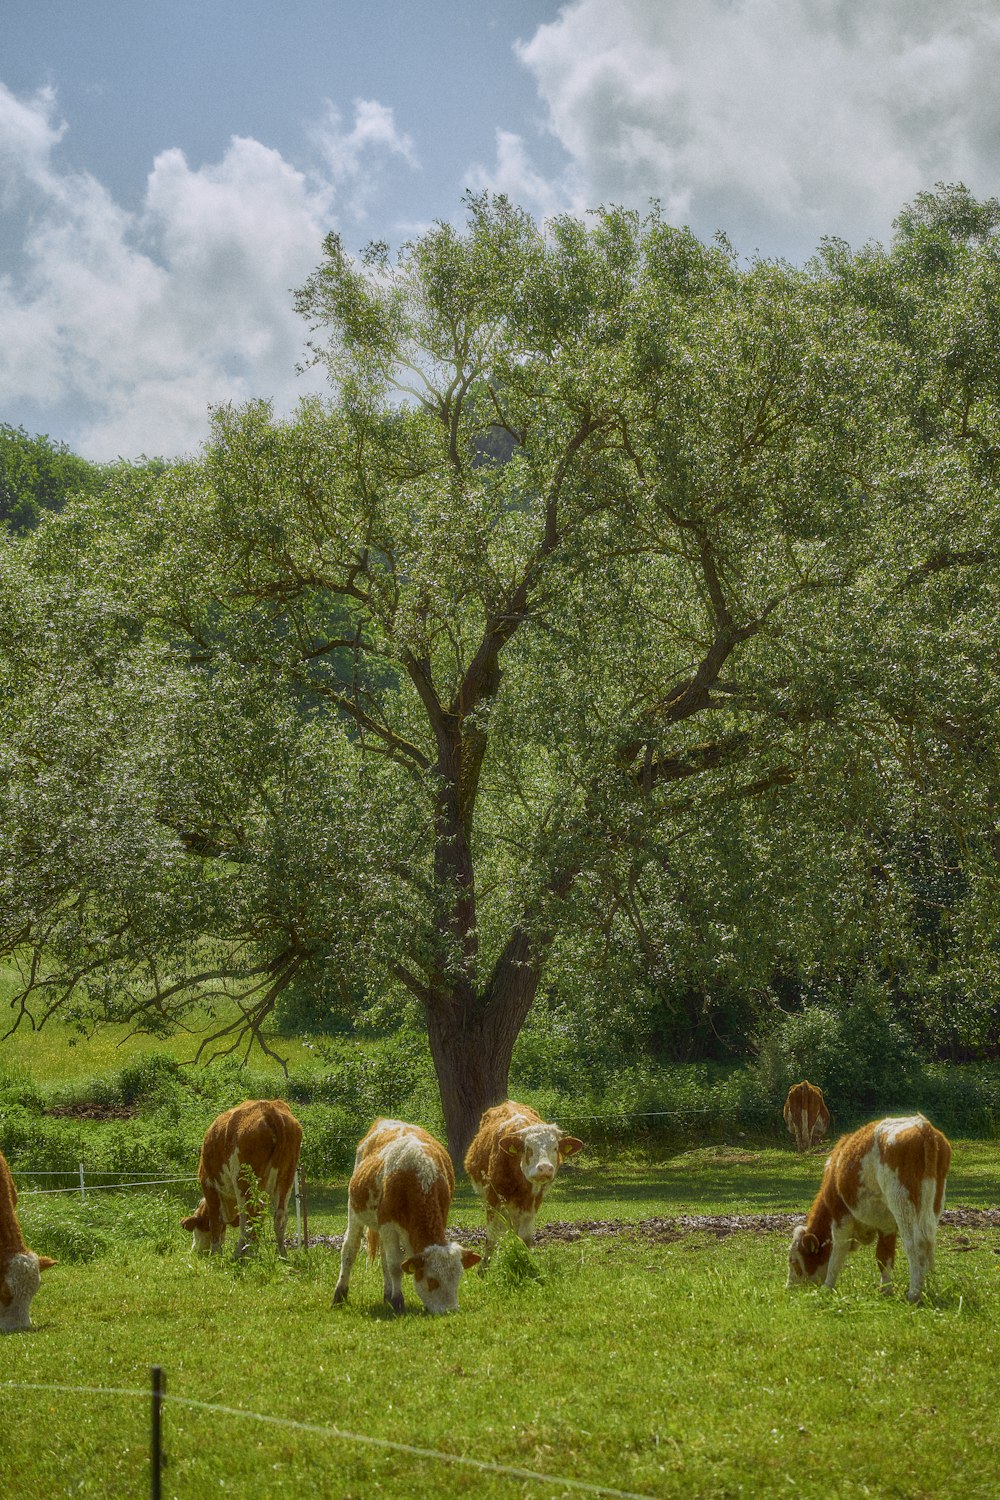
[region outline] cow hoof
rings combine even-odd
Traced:
[[[346,1287],[337,1286],[333,1295],[332,1301],[332,1305],[335,1306],[346,1303],[348,1299],[348,1291]]]
[[[402,1294],[398,1294],[384,1299],[397,1315],[402,1315],[405,1310],[405,1303]]]

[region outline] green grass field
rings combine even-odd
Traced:
[[[149,1370],[158,1363],[166,1374],[164,1496],[317,1497],[551,1497],[596,1493],[667,1497],[993,1497],[1000,1493],[1000,1462],[995,1433],[1000,1340],[1000,1227],[944,1226],[925,1305],[904,1302],[905,1259],[899,1256],[896,1297],[882,1298],[870,1248],[851,1257],[837,1292],[784,1290],[787,1230],[716,1236],[703,1230],[656,1242],[640,1229],[653,1216],[803,1212],[820,1181],[823,1152],[802,1159],[785,1147],[738,1140],[726,1145],[595,1144],[566,1167],[547,1198],[539,1222],[578,1223],[578,1237],[523,1252],[516,1241],[503,1244],[487,1277],[466,1276],[455,1317],[426,1319],[411,1291],[406,1316],[396,1319],[381,1304],[381,1271],[358,1260],[347,1307],[330,1307],[339,1256],[321,1244],[279,1263],[266,1236],[254,1261],[196,1259],[177,1220],[196,1202],[196,1187],[46,1196],[21,1180],[20,1220],[31,1247],[57,1257],[33,1305],[34,1332],[0,1338],[0,1498],[149,1495]],[[94,1160],[140,1159],[147,1145],[194,1172],[198,1139],[215,1106],[180,1086],[136,1120],[76,1123],[20,1111],[21,1125],[78,1128]],[[113,1071],[145,1049],[190,1057],[189,1039],[149,1044],[47,1028],[0,1053],[0,1070],[56,1094]],[[1000,1199],[1000,1143],[955,1139],[948,1207],[994,1208]],[[343,1232],[346,1215],[346,1171],[309,1181],[309,1226],[316,1236]],[[469,1232],[482,1228],[482,1212],[467,1184],[458,1184],[451,1222]],[[255,1083],[281,1093],[281,1071],[258,1058]],[[326,1106],[319,1100],[301,1110],[309,1131],[321,1129]],[[28,1162],[37,1146],[28,1133],[18,1158]]]
[[[1000,1309],[1000,1235],[944,1232],[929,1304],[918,1309],[878,1295],[871,1257],[855,1255],[836,1294],[783,1290],[784,1236],[742,1234],[718,1242],[699,1234],[665,1245],[590,1238],[532,1253],[528,1275],[516,1254],[498,1261],[487,1278],[465,1277],[457,1316],[429,1320],[414,1309],[399,1320],[385,1314],[379,1272],[359,1262],[348,1307],[329,1307],[337,1259],[327,1251],[296,1252],[286,1268],[263,1252],[255,1264],[195,1261],[172,1237],[169,1205],[160,1205],[163,1235],[50,1271],[35,1302],[36,1331],[0,1343],[0,1471],[5,1495],[133,1496],[148,1493],[148,1402],[127,1396],[16,1388],[17,1384],[145,1390],[153,1362],[165,1367],[170,1395],[552,1476],[551,1483],[465,1467],[334,1436],[179,1404],[166,1406],[166,1495],[493,1496],[572,1494],[562,1479],[654,1496],[993,1496],[1000,1487],[995,1431]]]
[[[91,1201],[23,1196],[22,1224],[32,1246],[60,1256],[34,1302],[35,1332],[0,1340],[0,1493],[48,1500],[52,1495],[128,1496],[148,1494],[148,1401],[56,1387],[146,1390],[154,1362],[167,1372],[165,1495],[177,1495],[458,1496],[573,1495],[567,1481],[649,1496],[993,1496],[1000,1491],[1000,1464],[994,1436],[1000,1328],[1000,1229],[943,1229],[928,1303],[918,1309],[879,1295],[871,1251],[852,1256],[837,1292],[784,1290],[785,1233],[688,1234],[668,1244],[648,1242],[633,1232],[593,1235],[519,1255],[514,1242],[485,1277],[466,1276],[456,1317],[428,1320],[411,1292],[408,1315],[396,1320],[382,1307],[380,1271],[358,1261],[348,1307],[329,1307],[339,1257],[319,1246],[279,1264],[266,1238],[256,1262],[196,1259],[178,1226],[178,1199],[141,1193],[96,1195]],[[639,1151],[596,1160],[560,1178],[545,1204],[543,1219],[643,1219],[655,1214],[802,1208],[822,1164],[777,1151],[709,1148],[655,1158]],[[950,1203],[996,1203],[997,1145],[957,1142]],[[456,1464],[334,1435],[331,1430],[554,1477],[549,1481]],[[343,1230],[343,1182],[311,1216],[317,1231]],[[471,1227],[482,1223],[468,1190],[459,1190],[452,1221]],[[216,1405],[300,1425],[278,1425],[182,1402]]]

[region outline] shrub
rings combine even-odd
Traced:
[[[920,1074],[920,1063],[907,1032],[883,1005],[867,994],[839,1009],[815,1003],[794,1014],[784,1015],[758,1040],[758,1054],[755,1066],[763,1098],[780,1113],[789,1086],[805,1078],[822,1088],[831,1110],[842,1116],[876,1109],[886,1113],[895,1108],[912,1108]]]

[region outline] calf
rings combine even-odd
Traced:
[[[554,1181],[561,1161],[583,1149],[583,1142],[564,1133],[557,1125],[545,1123],[532,1108],[509,1100],[484,1112],[463,1164],[477,1192],[484,1200],[486,1216],[486,1249],[483,1260],[486,1265],[505,1227],[510,1226],[527,1245],[533,1236],[536,1215],[547,1187]]]
[[[279,1255],[285,1257],[285,1224],[302,1142],[302,1127],[283,1100],[247,1101],[219,1115],[205,1133],[197,1172],[203,1195],[195,1213],[181,1220],[181,1227],[193,1232],[193,1249],[201,1253],[221,1252],[227,1226],[240,1225],[236,1255],[243,1256],[251,1246],[259,1206],[252,1201],[255,1191],[269,1197]]]
[[[784,1108],[783,1115],[787,1128],[794,1138],[797,1150],[803,1152],[815,1145],[825,1136],[829,1128],[830,1116],[821,1089],[804,1081],[789,1088]]]
[[[0,1333],[30,1329],[30,1304],[40,1284],[40,1273],[56,1264],[50,1257],[37,1255],[26,1247],[16,1214],[17,1193],[5,1158],[0,1152]]]
[[[805,1224],[796,1227],[789,1250],[788,1287],[808,1281],[834,1287],[847,1253],[861,1244],[876,1241],[876,1261],[881,1272],[883,1291],[890,1291],[897,1233],[901,1236],[909,1265],[908,1301],[919,1301],[926,1274],[932,1269],[937,1227],[943,1207],[946,1181],[952,1150],[946,1137],[920,1115],[870,1123],[838,1140],[827,1162],[818,1194],[810,1209]]]
[[[357,1148],[354,1170],[350,1180],[347,1230],[342,1249],[340,1272],[333,1299],[334,1305],[347,1300],[351,1270],[365,1229],[368,1233],[369,1252],[374,1256],[381,1248],[384,1297],[398,1314],[403,1312],[402,1273],[413,1273],[417,1292],[428,1314],[456,1311],[458,1286],[463,1271],[480,1261],[480,1255],[446,1242],[446,1224],[455,1181],[449,1154],[436,1139],[419,1127],[382,1118],[376,1120]]]

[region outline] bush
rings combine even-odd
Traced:
[[[154,1103],[169,1097],[174,1097],[185,1087],[181,1066],[173,1057],[156,1054],[147,1054],[126,1065],[118,1076],[117,1085],[123,1104],[127,1106],[140,1103]]]
[[[804,1078],[822,1088],[830,1109],[841,1117],[876,1110],[882,1113],[915,1107],[921,1071],[920,1063],[907,1032],[885,1007],[867,995],[839,1009],[817,1003],[781,1018],[759,1041],[755,1067],[764,1101],[780,1113],[789,1087]]]

